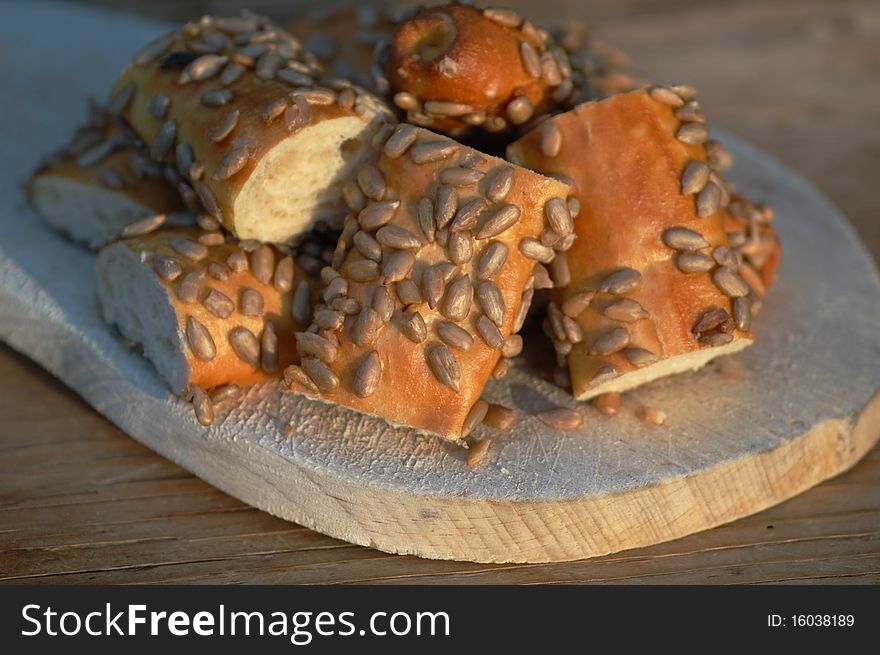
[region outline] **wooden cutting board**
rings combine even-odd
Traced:
[[[486,391],[486,398],[519,409],[522,417],[504,434],[480,427],[494,441],[484,467],[467,469],[464,451],[447,443],[390,427],[384,422],[280,392],[274,383],[254,387],[220,406],[217,425],[202,429],[187,405],[170,396],[148,362],[126,349],[100,320],[96,306],[91,254],[49,231],[26,205],[20,184],[41,156],[62,142],[82,116],[86,94],[100,95],[137,47],[163,28],[119,16],[72,10],[61,5],[2,5],[0,11],[0,146],[5,171],[0,192],[0,337],[53,373],[128,434],[233,496],[271,513],[339,538],[391,552],[486,562],[533,562],[578,559],[668,540],[750,514],[792,496],[854,464],[880,436],[880,282],[872,262],[843,218],[820,194],[758,150],[732,139],[725,139],[739,159],[732,178],[748,195],[774,204],[785,249],[780,279],[756,325],[757,345],[735,357],[740,374],[724,375],[719,365],[656,383],[628,395],[628,410],[642,403],[665,410],[669,426],[651,429],[628,412],[613,420],[582,404],[585,423],[577,432],[555,432],[530,415],[549,406],[579,406],[523,365]]]

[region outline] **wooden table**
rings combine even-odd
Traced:
[[[206,582],[289,583],[374,582],[419,583],[748,583],[789,582],[880,583],[880,448],[876,448],[852,470],[788,502],[754,516],[677,541],[591,560],[558,564],[504,566],[432,561],[390,555],[340,542],[250,508],[216,490],[127,437],[43,371],[6,347],[0,347],[0,580],[11,582],[100,583]],[[649,76],[660,81],[694,83],[701,91],[701,101],[713,124],[762,146],[824,190],[848,215],[875,256],[880,259],[880,221],[876,220],[878,171],[880,167],[880,5],[870,0],[827,2],[716,2],[709,6],[689,0],[600,0],[587,5],[577,0],[562,0],[554,14],[587,17],[599,23],[603,35],[630,53]],[[142,2],[142,13],[179,19],[237,2]],[[282,4],[276,1],[248,3],[259,11]],[[508,3],[527,14],[536,1]]]

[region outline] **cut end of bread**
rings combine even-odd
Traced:
[[[685,372],[698,370],[714,359],[719,357],[737,352],[751,345],[754,340],[747,338],[739,338],[723,346],[705,348],[665,359],[651,365],[629,371],[607,382],[594,386],[573,389],[577,400],[584,401],[603,394],[613,392],[621,393],[664,377]]]
[[[169,301],[169,295],[149,265],[142,262],[138,254],[122,243],[108,246],[99,252],[96,261],[98,296],[101,311],[105,321],[116,327],[125,339],[142,347],[144,355],[153,363],[159,374],[177,394],[185,393],[191,373],[190,367],[183,352],[182,335],[179,329],[176,315]]]
[[[33,178],[30,189],[32,204],[51,227],[63,233],[73,240],[95,250],[111,239],[116,237],[124,226],[133,221],[152,214],[153,210],[132,199],[123,192],[107,189],[63,175],[44,174]]]
[[[368,153],[369,141],[375,131],[374,127],[354,115],[325,120],[304,128],[289,138],[283,140],[262,157],[235,199],[235,233],[242,239],[258,239],[266,242],[283,243],[325,221],[339,217],[345,210],[341,201],[343,185]]]

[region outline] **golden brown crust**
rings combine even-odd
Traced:
[[[748,320],[737,326],[733,304],[741,292],[742,279],[735,273],[736,259],[724,256],[729,244],[723,221],[727,191],[722,179],[707,166],[703,120],[684,121],[675,116],[688,100],[672,90],[654,88],[649,91],[637,91],[586,104],[546,122],[509,147],[511,158],[544,173],[563,175],[573,180],[580,206],[575,228],[578,238],[566,257],[571,283],[554,291],[549,320],[558,351],[567,356],[574,394],[586,398],[604,382],[674,357],[751,338]],[[574,344],[565,326],[573,317],[583,338]],[[622,289],[617,294],[608,279],[616,272]],[[734,268],[717,265],[719,257]],[[708,316],[713,309],[724,312]],[[631,274],[631,285],[623,278]]]
[[[395,33],[386,71],[395,103],[407,113],[408,120],[417,124],[448,131],[469,126],[481,126],[488,131],[499,132],[511,125],[519,125],[558,106],[573,90],[570,77],[571,69],[564,51],[554,45],[546,31],[537,29],[511,11],[494,9],[480,10],[464,5],[451,4],[426,9],[400,25]]]
[[[294,295],[302,283],[308,285],[309,305],[315,300],[318,283],[314,277],[308,275],[288,256],[269,246],[259,246],[246,253],[234,239],[224,238],[220,231],[202,232],[194,228],[167,228],[144,236],[122,240],[106,247],[98,259],[110,248],[126,247],[138,255],[139,265],[151,267],[157,282],[165,288],[168,301],[175,314],[183,352],[190,372],[185,388],[195,385],[208,389],[229,384],[244,386],[280,376],[286,366],[298,360],[294,345],[294,333],[308,325],[293,316]],[[257,352],[259,363],[255,366],[238,354],[230,337],[235,330],[244,328],[260,342],[269,321],[277,334],[277,360],[261,349]],[[190,321],[196,321],[210,336],[215,352],[209,357],[196,357],[189,339]],[[193,282],[193,275],[202,278],[188,291],[182,287]],[[204,246],[205,240],[213,244],[215,239],[222,243]],[[102,298],[102,303],[113,302],[114,298]],[[99,275],[104,274],[99,261]],[[182,254],[191,249],[194,255]]]
[[[370,201],[354,203],[333,260],[335,268],[324,269],[324,306],[315,309],[330,328],[309,327],[317,335],[301,337],[302,368],[294,367],[285,375],[292,389],[453,439],[464,436],[466,420],[503,352],[516,354],[516,338],[505,344],[522,323],[521,305],[530,300],[536,261],[521,252],[523,242],[537,241],[547,225],[545,206],[552,198],[564,203],[569,186],[477,152],[451,140],[402,124],[390,137],[372,172],[361,171],[364,191],[377,186],[374,180],[383,179],[385,189]],[[494,267],[489,265],[488,250],[507,253]],[[486,203],[468,218],[470,203]],[[335,324],[324,310],[342,312]],[[542,246],[529,252],[551,253],[553,249]]]

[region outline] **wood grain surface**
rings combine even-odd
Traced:
[[[0,355],[0,576],[6,580],[65,582],[492,582],[752,582],[789,581],[880,582],[880,456],[876,448],[851,471],[764,513],[675,542],[598,559],[563,564],[492,566],[394,556],[338,542],[247,507],[204,484],[122,434],[37,367],[6,349]],[[602,19],[603,33],[635,55],[649,75],[661,80],[696,82],[713,123],[764,146],[828,193],[851,218],[876,257],[880,243],[873,188],[880,156],[880,89],[875,82],[880,55],[880,7],[859,3],[718,3],[708,7],[687,2],[646,3],[626,2],[566,7],[570,12]]]

